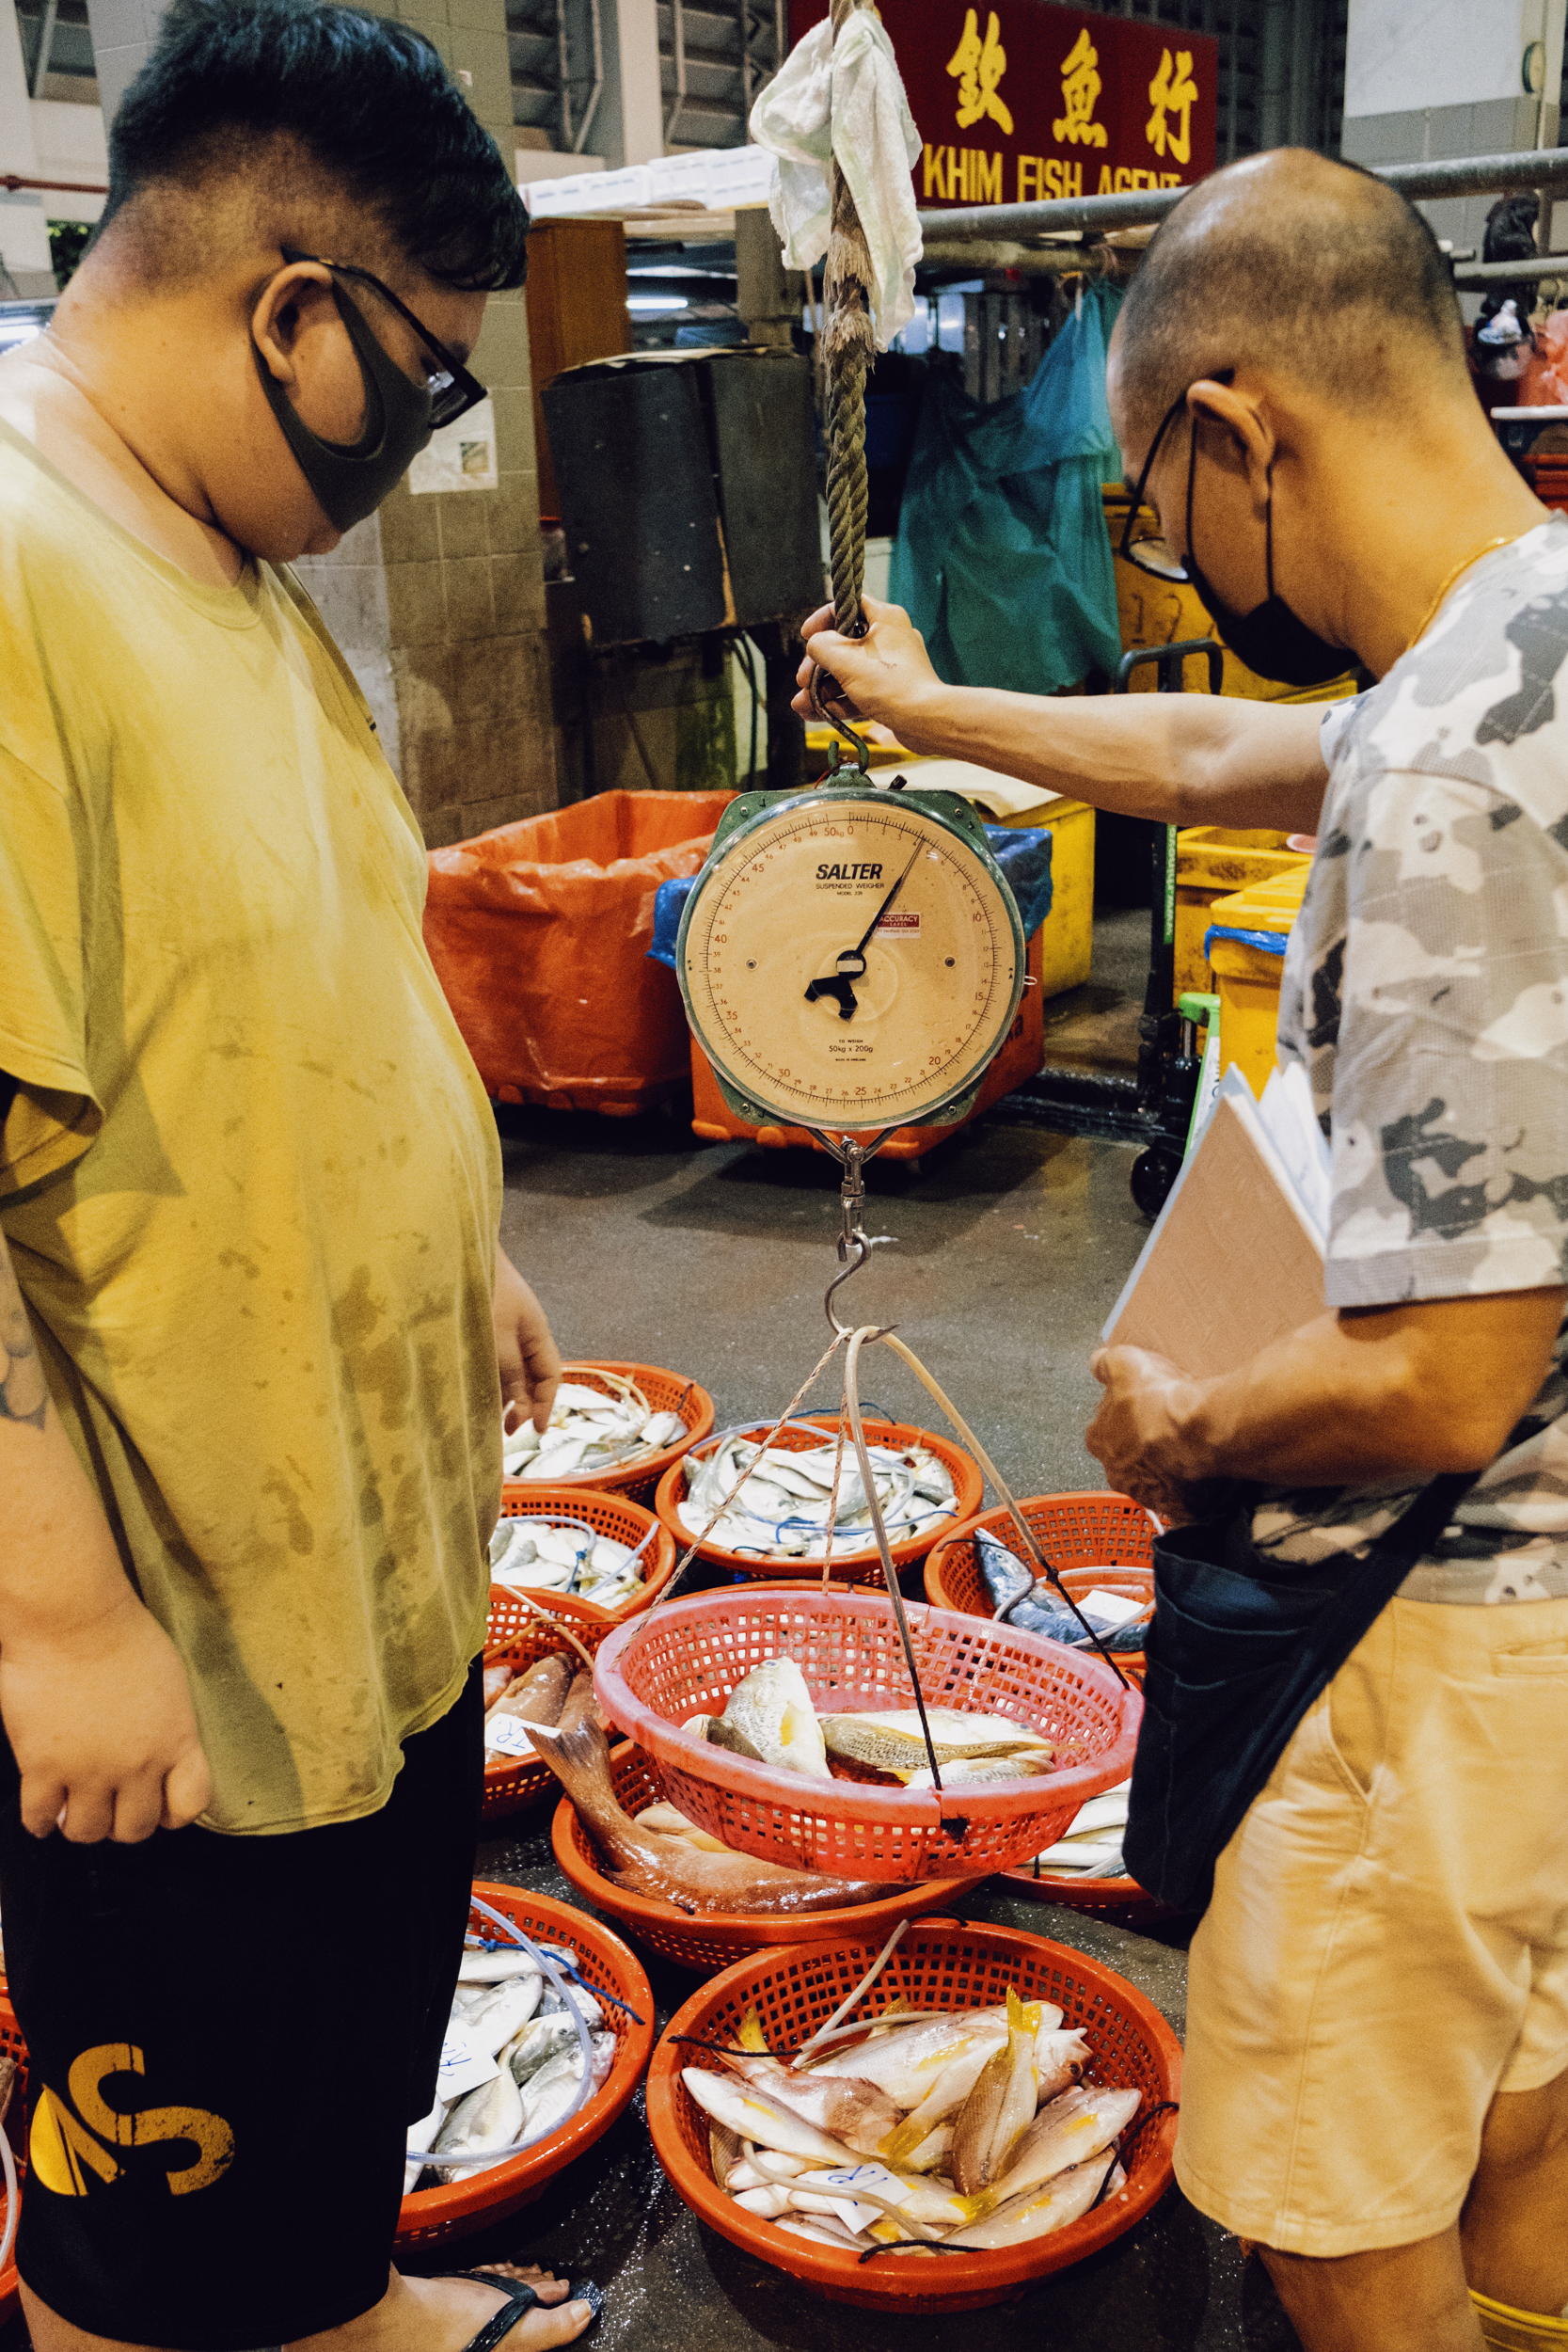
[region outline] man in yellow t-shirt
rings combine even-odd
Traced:
[[[0,1873],[9,1978],[38,2090],[19,2263],[37,2352],[127,2343],[212,2352],[318,2338],[351,2352],[533,2351],[579,2333],[592,2303],[537,2276],[404,2280],[388,2267],[409,2124],[429,2111],[467,1913],[482,1773],[479,1687],[503,1400],[546,1418],[560,1367],[538,1302],[499,1250],[499,1162],[488,1104],[422,947],[423,849],[352,677],[286,565],[372,512],[433,430],[482,395],[466,366],[490,290],[522,282],[526,219],[496,149],[418,35],[331,6],[182,0],[114,123],[105,221],[45,336],[0,364]]]

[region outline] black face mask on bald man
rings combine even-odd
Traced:
[[[1272,533],[1272,468],[1265,518],[1266,599],[1247,613],[1235,613],[1217,595],[1199,565],[1194,548],[1194,503],[1197,438],[1196,419],[1193,419],[1186,502],[1186,557],[1179,563],[1162,539],[1135,539],[1132,530],[1153,463],[1170,425],[1188,402],[1185,389],[1167,410],[1152,441],[1132,498],[1120,553],[1155,578],[1192,584],[1203,601],[1216,632],[1237,658],[1260,677],[1297,688],[1322,684],[1356,666],[1353,651],[1332,644],[1310,629],[1275,590]],[[1231,370],[1213,371],[1214,381],[1229,382]]]

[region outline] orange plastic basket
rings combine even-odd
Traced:
[[[600,1469],[550,1481],[551,1486],[622,1495],[643,1505],[651,1505],[661,1477],[692,1445],[705,1437],[714,1427],[715,1408],[711,1395],[694,1381],[664,1369],[628,1361],[601,1359],[596,1363],[574,1363],[563,1367],[564,1376],[575,1383],[613,1395],[612,1383],[598,1375],[611,1372],[637,1382],[653,1412],[677,1411],[686,1424],[686,1435],[679,1441],[620,1468]],[[545,1482],[510,1481],[524,1493],[543,1491]]]
[[[483,1655],[485,1666],[506,1661],[516,1674],[524,1671],[546,1656],[562,1653],[577,1670],[583,1661],[556,1628],[542,1621],[503,1587],[490,1587],[490,1624],[493,1631]],[[515,1812],[561,1786],[547,1766],[537,1758],[502,1758],[484,1764],[482,1813],[484,1824]],[[593,1658],[618,1621],[592,1602],[552,1593],[539,1596],[539,1605],[567,1627]]]
[[[984,1479],[977,1464],[949,1439],[911,1425],[864,1419],[866,1442],[896,1448],[918,1443],[938,1455],[953,1477],[956,1491],[953,1514],[931,1523],[932,1530],[890,1545],[895,1567],[921,1562],[942,1534],[977,1512],[984,1497]],[[697,1545],[697,1556],[705,1563],[771,1581],[790,1573],[807,1574],[823,1564],[733,1552],[711,1541]],[[684,1456],[659,1481],[654,1502],[683,1555],[693,1540],[677,1508],[686,1492],[687,1465]],[[876,1544],[840,1550],[836,1543],[830,1565],[832,1578],[880,1587],[883,1575]],[[787,1423],[772,1441],[780,1451],[804,1451],[837,1434],[837,1415],[827,1414]],[[763,1419],[743,1434],[753,1440],[768,1437],[773,1423]],[[847,1441],[846,1461],[853,1464],[853,1451]]]
[[[639,1564],[643,1579],[643,1593],[613,1609],[601,1611],[613,1623],[621,1623],[648,1608],[672,1575],[677,1559],[673,1540],[651,1509],[622,1493],[509,1480],[502,1488],[501,1518],[538,1517],[556,1521],[571,1519],[591,1525],[597,1534],[634,1549],[657,1529]],[[505,1587],[492,1583],[488,1643],[495,1644],[526,1621],[529,1613]],[[540,1587],[535,1597],[547,1609],[560,1595],[554,1588]]]
[[[578,1953],[578,1973],[601,2000],[606,2028],[616,2035],[616,2053],[607,2080],[564,2126],[533,2148],[467,2180],[416,2192],[403,2198],[396,2235],[400,2247],[426,2246],[478,2230],[537,2200],[552,2178],[603,2136],[629,2104],[647,2064],[655,2036],[653,1994],[641,1963],[618,1935],[576,1908],[512,1885],[475,1881],[473,1893],[536,1941],[567,1945]],[[476,1926],[489,1925],[475,1914]]]
[[[927,1918],[906,1933],[860,2011],[868,2024],[898,1995],[918,2010],[977,2008],[1004,2001],[1008,1987],[1060,2006],[1065,2027],[1084,2027],[1093,2053],[1089,2080],[1112,2088],[1139,2087],[1145,2099],[1121,2142],[1128,2184],[1075,2223],[1022,2246],[976,2254],[888,2255],[863,2264],[857,2254],[783,2233],[737,2205],[714,2182],[709,2153],[709,2120],[687,2091],[680,2074],[701,2057],[681,2036],[732,2043],[747,2010],[754,2006],[768,2048],[781,2053],[799,2047],[856,1985],[877,1956],[879,1942],[827,1943],[754,1956],[725,1970],[675,2013],[654,2056],[647,2085],[647,2115],[655,2150],[673,2186],[698,2217],[733,2243],[832,2301],[910,2316],[970,2310],[1018,2298],[1037,2280],[1092,2255],[1135,2224],[1171,2184],[1176,2116],[1153,2111],[1179,2097],[1181,2059],[1178,2039],[1152,2005],[1120,1976],[1075,1952],[1018,1931]]]
[[[1124,1567],[1152,1572],[1154,1526],[1148,1512],[1129,1497],[1110,1490],[1054,1494],[1021,1500],[1020,1510],[1043,1554],[1057,1572]],[[992,1620],[994,1608],[981,1572],[974,1531],[983,1528],[1017,1553],[1021,1545],[1009,1513],[1003,1507],[985,1513],[951,1533],[932,1549],[924,1568],[926,1597],[934,1605]],[[1122,1589],[1112,1577],[1092,1578],[1067,1588],[1078,1598],[1098,1581],[1113,1590]]]
[[[696,1712],[721,1712],[734,1687],[768,1658],[793,1657],[819,1712],[910,1708],[914,1697],[891,1607],[886,1597],[764,1586],[730,1588],[668,1603],[610,1634],[595,1661],[595,1689],[602,1712],[656,1759],[671,1802],[726,1845],[795,1867],[909,1884],[1003,1869],[1055,1841],[1085,1799],[1130,1773],[1143,1701],[1095,1657],[971,1616],[913,1607],[910,1633],[926,1702],[1009,1716],[1036,1730],[1070,1760],[1051,1773],[1015,1781],[955,1785],[947,1794],[782,1772],[686,1734],[678,1727]]]
[[[24,2119],[28,2111],[26,2097],[29,2069],[26,2045],[7,1994],[0,1990],[0,2055],[17,2060],[18,2072],[4,2127],[11,2143],[20,2186],[26,2172]],[[0,2327],[6,2326],[20,2315],[20,2284],[13,2240],[12,2250],[0,2273]],[[0,2182],[0,2230],[8,2217],[4,2185]]]
[[[751,1953],[844,1934],[883,1939],[900,1918],[957,1904],[982,1881],[978,1878],[953,1879],[898,1890],[881,1901],[790,1919],[760,1918],[746,1914],[711,1912],[691,1916],[667,1902],[628,1892],[602,1874],[593,1844],[570,1802],[563,1797],[552,1820],[551,1843],[561,1871],[580,1895],[612,1916],[643,1947],[679,1966],[710,1974]],[[626,1741],[611,1751],[611,1781],[623,1807],[632,1814],[664,1799],[664,1783],[655,1763],[634,1742]]]

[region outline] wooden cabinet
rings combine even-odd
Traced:
[[[539,393],[563,369],[631,350],[630,322],[626,305],[626,233],[620,220],[560,219],[544,221],[531,230],[528,241],[529,268],[526,292],[541,516],[551,521],[559,519],[559,500]]]

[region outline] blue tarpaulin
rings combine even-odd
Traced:
[[[1079,314],[1064,323],[1025,390],[983,406],[945,369],[931,370],[904,492],[890,574],[890,596],[910,612],[940,676],[951,683],[1042,693],[1081,681],[1091,668],[1113,673],[1121,655],[1113,558],[1103,516],[1101,484],[1120,477],[1121,463],[1105,400],[1105,348],[1119,299],[1116,290],[1101,286],[1085,291]]]
[[[987,843],[1015,895],[1027,941],[1049,914],[1052,903],[1052,836],[1049,829],[989,827],[985,828]],[[677,878],[660,882],[656,896],[652,944],[646,954],[675,970],[675,948],[686,900],[697,878]]]

